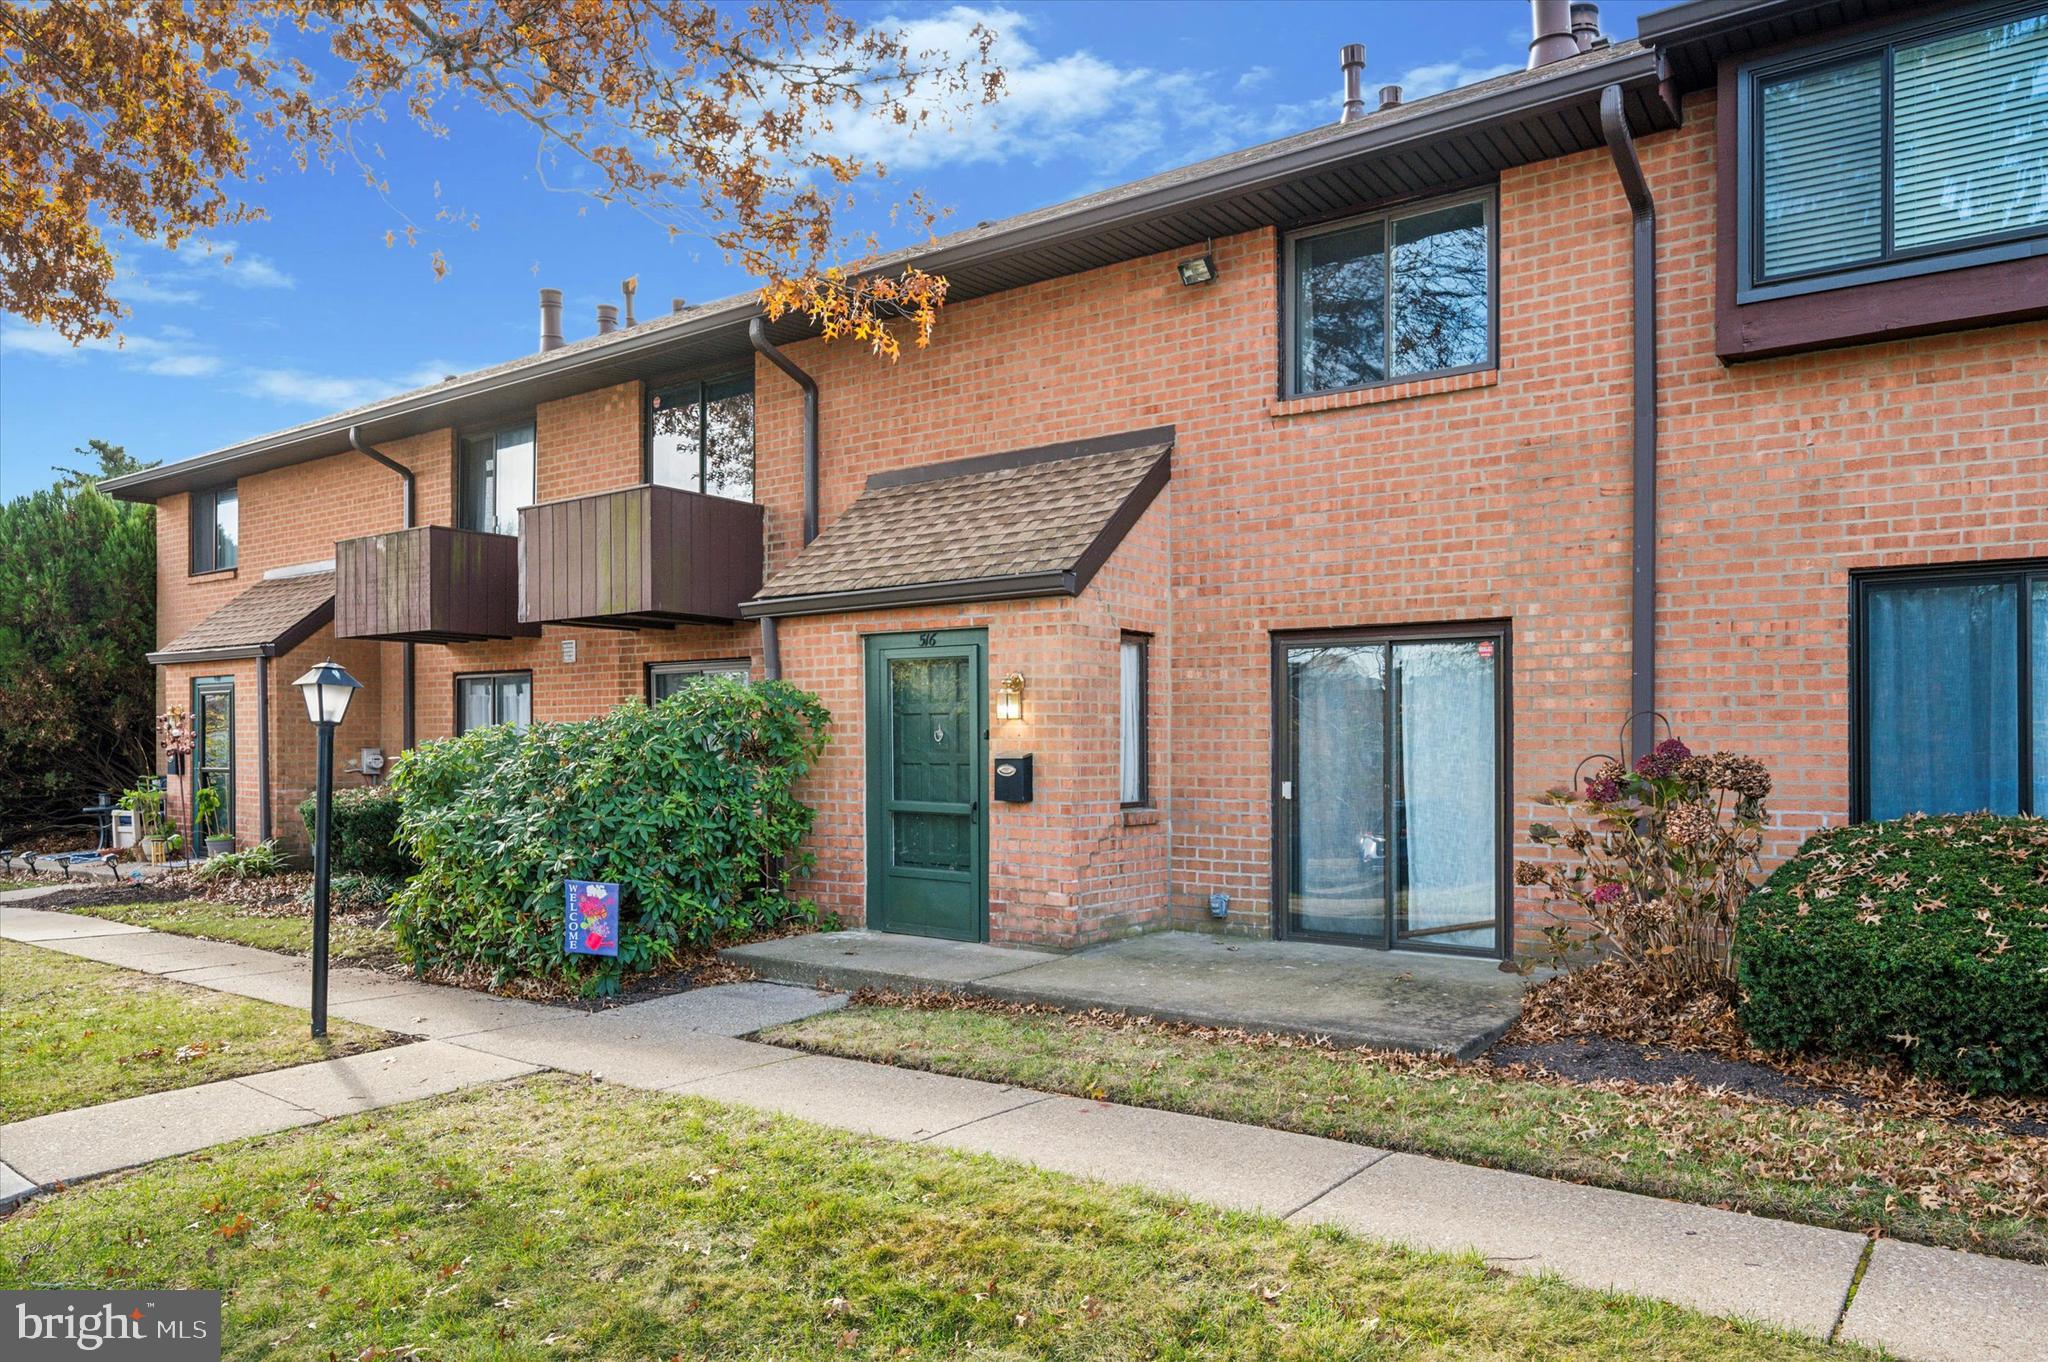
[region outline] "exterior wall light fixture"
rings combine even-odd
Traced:
[[[1212,250],[1205,247],[1203,254],[1178,262],[1177,269],[1181,285],[1190,286],[1211,283],[1218,276]]]
[[[1012,672],[1001,680],[996,698],[996,715],[999,720],[1010,721],[1022,720],[1022,700],[1025,688],[1025,679],[1020,673]]]

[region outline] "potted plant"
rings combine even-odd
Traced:
[[[137,814],[138,835],[144,858],[151,863],[161,863],[171,854],[167,847],[170,833],[163,812],[164,792],[144,783],[125,792],[119,802],[119,807]]]
[[[213,785],[199,785],[194,792],[194,815],[196,824],[204,833],[203,843],[206,855],[212,856],[234,851],[234,837],[223,827],[221,794],[218,787]]]

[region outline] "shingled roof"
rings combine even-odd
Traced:
[[[747,617],[819,614],[905,605],[1079,594],[1170,477],[1173,427],[1159,428],[873,475],[854,505],[740,607]]]
[[[298,645],[333,618],[335,572],[325,570],[264,579],[147,658],[152,664],[279,655]]]

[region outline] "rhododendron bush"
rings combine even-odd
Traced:
[[[1550,790],[1539,801],[1562,812],[1562,824],[1532,823],[1531,840],[1553,851],[1550,859],[1521,861],[1515,868],[1516,884],[1538,890],[1558,922],[1545,933],[1560,961],[1587,944],[1641,972],[1647,984],[1675,993],[1734,992],[1730,942],[1738,910],[1761,869],[1762,833],[1772,778],[1759,760],[1722,751],[1697,755],[1683,741],[1669,737],[1632,764],[1604,757],[1575,788]]]

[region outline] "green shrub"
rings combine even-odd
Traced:
[[[634,702],[589,721],[535,725],[523,732],[500,726],[420,746],[397,761],[392,782],[403,804],[399,836],[421,868],[391,902],[397,941],[417,967],[489,968],[499,981],[516,976],[555,977],[591,994],[615,991],[622,974],[663,967],[686,945],[761,929],[811,909],[786,900],[788,880],[811,865],[801,846],[815,815],[792,791],[822,752],[829,716],[817,698],[782,682],[749,685],[725,680],[701,682],[651,708]],[[569,879],[615,881],[623,886],[617,959],[564,953],[564,882]]]
[[[1865,1059],[1899,1054],[1912,1069],[1984,1092],[2030,1093],[2048,1090],[2048,819],[1978,815],[1910,818],[1817,833],[1744,903],[1736,939],[1741,1021],[1753,1042],[1770,1049],[1805,1049]]]
[[[331,805],[330,869],[335,873],[405,879],[417,869],[417,863],[399,841],[400,801],[393,788],[386,786],[366,786],[334,790]],[[313,837],[317,803],[309,797],[298,808],[307,829],[309,840]]]
[[[285,860],[273,841],[264,841],[248,848],[217,854],[200,863],[192,874],[203,883],[224,879],[244,879],[270,877],[282,874],[287,868]]]

